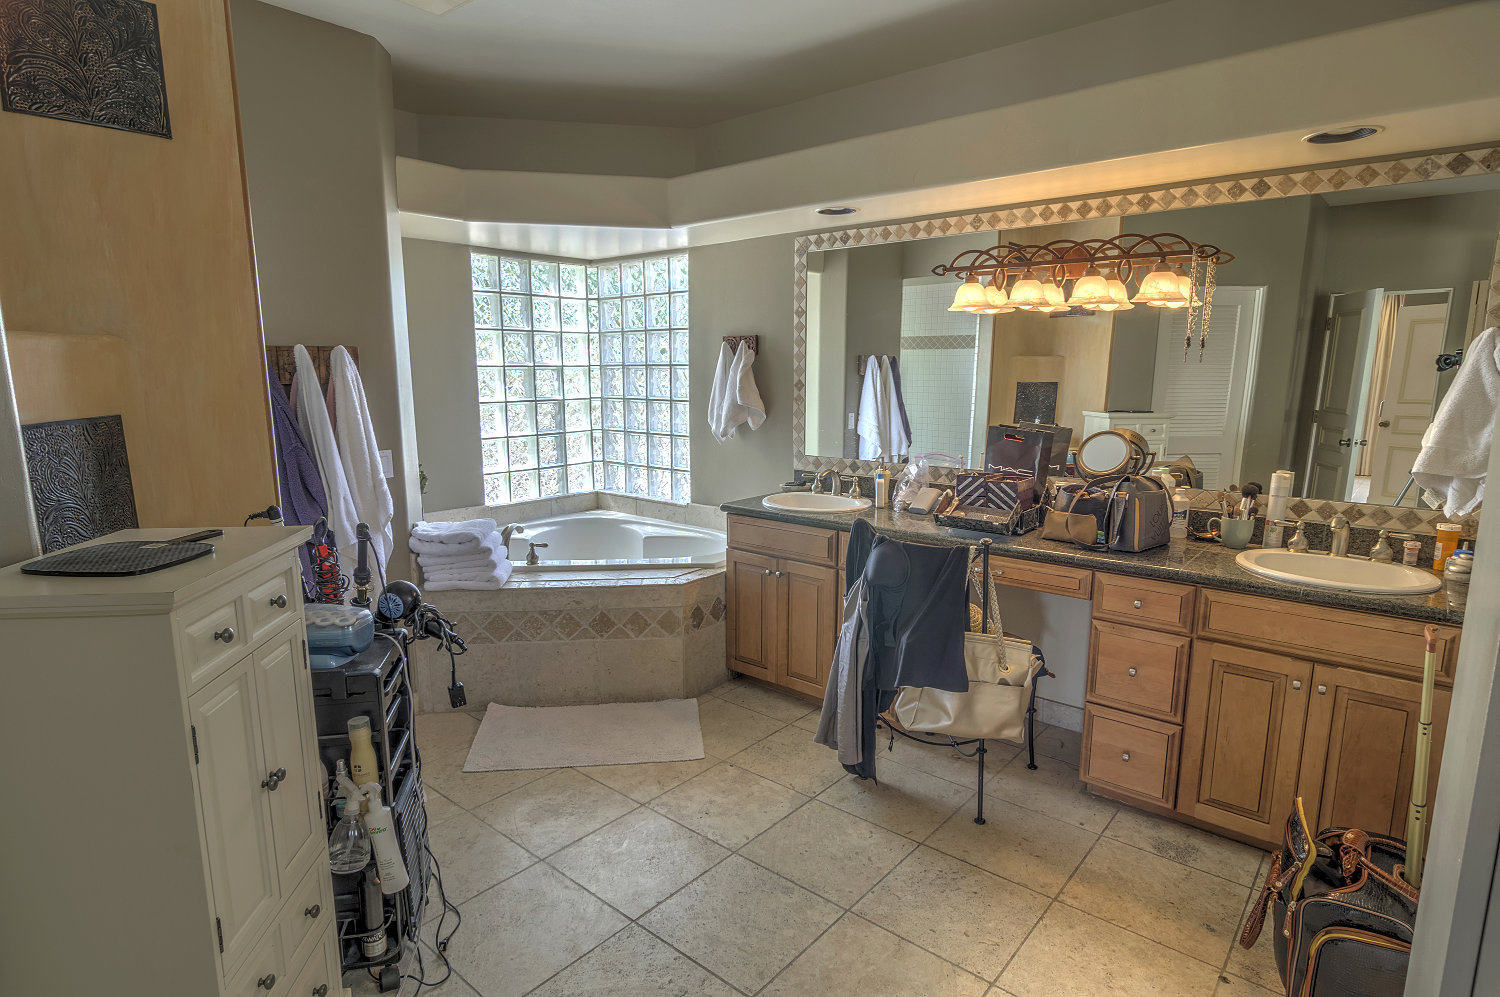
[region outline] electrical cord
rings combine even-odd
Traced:
[[[402,977],[416,982],[418,988],[412,993],[414,997],[424,988],[435,988],[444,984],[452,977],[454,971],[446,952],[448,944],[461,925],[463,916],[457,906],[447,899],[443,884],[440,866],[429,845],[423,845],[431,865],[428,880],[429,884],[436,882],[437,894],[443,908],[435,926],[434,936],[436,953],[443,964],[444,973],[441,978],[430,981],[426,979],[425,961],[420,943],[416,946],[416,974],[404,973]],[[443,935],[443,926],[450,911],[454,914],[456,920],[451,930]],[[372,979],[380,979],[373,970],[366,970]]]

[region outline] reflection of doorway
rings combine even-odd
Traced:
[[[1258,350],[1264,288],[1220,286],[1215,289],[1207,341],[1200,360],[1197,336],[1184,362],[1183,348],[1187,318],[1186,309],[1164,310],[1159,322],[1151,411],[1171,416],[1169,458],[1189,455],[1204,475],[1204,488],[1220,490],[1238,482],[1242,445]]]
[[[1370,394],[1369,366],[1379,326],[1384,290],[1380,288],[1331,296],[1315,404],[1313,410],[1305,495],[1347,501],[1352,497],[1358,451],[1369,442],[1361,435]]]
[[[1411,467],[1421,449],[1422,437],[1431,421],[1437,384],[1437,372],[1432,358],[1442,352],[1447,321],[1450,291],[1388,293],[1384,299],[1380,328],[1370,375],[1370,399],[1362,438],[1368,440],[1359,458],[1354,500],[1382,504],[1393,504],[1410,475]]]

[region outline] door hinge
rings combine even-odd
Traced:
[[[195,765],[199,763],[199,751],[198,742],[195,725],[190,725],[192,743]]]
[[[217,940],[218,944],[218,949],[221,954],[224,952],[224,944],[223,940],[221,919],[217,916],[215,919]]]
[[[302,655],[304,662],[304,670],[310,670],[309,653],[306,639],[304,638],[301,643],[302,649]]]

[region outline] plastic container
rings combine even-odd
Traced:
[[[1417,564],[1421,549],[1421,542],[1417,540],[1406,540],[1404,544],[1403,564],[1407,566],[1416,566]]]
[[[888,505],[889,487],[889,475],[884,465],[878,467],[874,473],[873,486],[873,503],[875,508],[884,508]]]
[[[357,786],[362,787],[367,783],[378,782],[379,777],[378,764],[371,738],[371,721],[367,716],[359,715],[349,719],[346,724],[350,742],[350,754],[349,765],[351,781]]]
[[[335,605],[314,604],[306,607],[305,612],[309,655],[327,655],[331,657],[345,657],[357,654],[367,649],[374,640],[374,621],[369,609]]]
[[[1473,551],[1466,549],[1457,549],[1448,556],[1443,574],[1445,598],[1448,606],[1453,609],[1465,609],[1474,557]]]
[[[1437,572],[1443,572],[1448,558],[1455,550],[1459,543],[1461,528],[1458,524],[1441,523],[1436,525],[1436,542],[1434,556],[1433,570]]]
[[[1177,487],[1172,494],[1173,514],[1169,529],[1169,555],[1175,559],[1185,556],[1188,538],[1188,524],[1190,500],[1185,487]]]

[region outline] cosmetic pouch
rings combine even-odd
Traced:
[[[1032,474],[1010,468],[1003,468],[997,471],[958,471],[956,478],[956,489],[959,508],[990,510],[1007,513],[1028,509],[1035,503],[1036,479]]]

